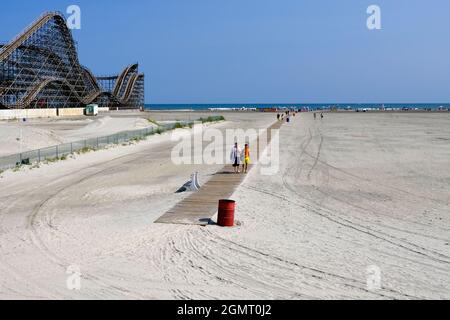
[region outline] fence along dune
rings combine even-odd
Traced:
[[[135,130],[124,131],[109,135],[86,139],[57,145],[0,157],[0,170],[5,170],[14,168],[23,164],[29,164],[56,160],[74,153],[83,153],[87,151],[100,149],[110,145],[123,143],[138,139],[142,139],[153,134],[160,134],[166,131],[180,128],[186,126],[190,126],[195,122],[179,122],[162,124],[155,127],[151,127]],[[212,116],[205,119],[199,119],[198,122],[215,122],[224,120],[223,116]]]

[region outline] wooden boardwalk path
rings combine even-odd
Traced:
[[[158,219],[154,223],[180,224],[197,225],[209,225],[212,217],[217,213],[218,207],[218,203],[220,199],[227,199],[231,197],[237,188],[246,178],[246,174],[235,174],[232,165],[226,165],[209,180],[204,184],[198,192],[193,193],[180,202]],[[271,141],[271,130],[280,128],[284,121],[278,121],[269,127],[268,137],[268,141]],[[258,159],[262,150],[258,150]],[[249,165],[249,171],[252,169],[253,165]]]

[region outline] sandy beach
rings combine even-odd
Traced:
[[[261,175],[257,165],[232,197],[237,203],[237,228],[227,228],[156,224],[152,223],[187,195],[174,192],[186,182],[192,172],[199,171],[201,182],[207,181],[221,165],[174,165],[169,159],[174,144],[169,133],[151,137],[141,143],[93,152],[31,170],[26,168],[17,172],[7,171],[0,174],[0,299],[324,299],[450,299],[450,171],[450,114],[369,113],[327,113],[323,120],[314,120],[312,113],[303,113],[281,127],[280,135],[280,172],[272,176]],[[110,115],[94,120],[84,119],[61,122],[43,121],[27,125],[27,130],[53,136],[56,143],[85,138],[100,132],[107,134],[143,126],[148,116],[158,121],[191,120],[201,113],[151,113],[142,117],[132,114]],[[225,113],[226,121],[210,125],[220,130],[231,128],[267,128],[275,119],[274,113]],[[82,276],[80,290],[69,291],[66,284],[69,266],[78,266]],[[372,266],[379,268],[381,275],[381,288],[369,290],[367,284],[367,269]],[[13,137],[9,137],[10,144],[0,151],[6,153],[18,148]],[[1,122],[0,129],[6,131],[14,124]],[[38,142],[30,142],[29,147],[39,147]]]
[[[152,121],[156,121],[162,125],[168,122],[185,121],[195,121],[202,117],[215,116],[220,114],[212,112],[157,112],[121,111],[115,111],[111,112],[103,112],[95,117],[72,117],[29,119],[25,121],[19,120],[0,121],[0,157],[57,145],[110,135],[120,132],[137,130],[156,126]],[[238,118],[234,114],[230,114],[231,118]]]

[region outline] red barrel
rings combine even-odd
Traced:
[[[219,200],[218,217],[218,225],[224,227],[233,227],[234,225],[235,211],[235,202],[236,201],[223,199],[224,200]]]

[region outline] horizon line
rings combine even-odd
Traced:
[[[186,103],[150,103],[146,102],[145,105],[272,105],[276,104],[283,105],[295,104],[299,105],[312,104],[320,104],[331,105],[329,104],[340,105],[347,104],[354,105],[361,104],[359,105],[368,104],[382,104],[380,105],[387,104],[450,104],[450,100],[449,102],[300,102],[302,103],[296,102],[286,103],[282,102],[274,103],[266,103],[268,102],[260,103],[202,103],[190,103],[192,102]]]

